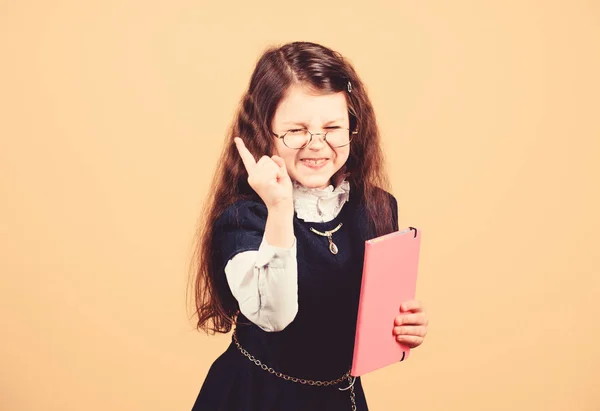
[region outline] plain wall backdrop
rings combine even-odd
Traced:
[[[212,361],[226,348],[231,335],[207,336],[195,330],[185,293],[196,223],[229,125],[258,57],[267,46],[297,40],[315,41],[338,50],[352,62],[367,86],[377,114],[394,192],[400,203],[400,226],[419,226],[424,232],[417,294],[430,314],[430,332],[424,344],[413,352],[409,360],[363,377],[371,410],[458,411],[503,410],[600,411],[600,238],[600,4],[596,1],[370,1],[244,2],[162,1],[4,1],[0,3],[0,407],[2,411],[190,410]]]

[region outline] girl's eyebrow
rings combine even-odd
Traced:
[[[283,125],[300,125],[306,127],[308,127],[307,123],[294,121],[286,121],[281,124]],[[342,121],[345,119],[343,118],[339,118],[337,119],[328,121],[323,124],[326,125],[338,122],[338,121]]]

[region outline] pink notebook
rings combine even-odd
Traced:
[[[353,361],[351,375],[356,377],[406,359],[410,352],[409,347],[396,341],[393,334],[394,320],[399,313],[401,303],[415,298],[421,235],[421,231],[412,227],[366,241],[361,291],[359,304]]]

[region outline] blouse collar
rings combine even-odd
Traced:
[[[339,213],[344,205],[349,199],[350,184],[347,180],[343,180],[336,188],[332,184],[323,189],[315,188],[307,188],[294,181],[293,186],[294,207],[298,217],[306,221],[313,222],[327,222],[333,220]]]

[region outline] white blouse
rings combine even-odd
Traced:
[[[226,277],[230,288],[239,305],[241,313],[262,329],[270,332],[281,331],[293,321],[298,311],[298,287],[297,276],[296,241],[291,248],[280,248],[269,245],[264,237],[258,250],[241,252],[235,255],[227,264],[225,268]],[[343,206],[349,199],[350,184],[345,180],[335,188],[331,185],[324,189],[314,189],[306,188],[294,182],[293,189],[294,206],[297,217],[307,222],[327,222],[336,218]]]

